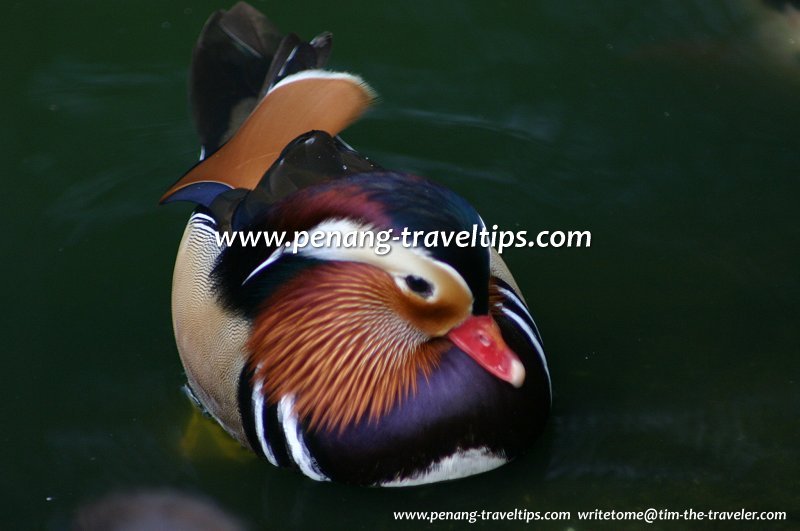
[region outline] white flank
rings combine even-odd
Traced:
[[[461,478],[495,469],[508,462],[508,459],[495,455],[486,447],[461,450],[434,463],[426,470],[408,478],[397,479],[379,484],[384,487],[406,487]]]

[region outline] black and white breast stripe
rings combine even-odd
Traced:
[[[549,370],[545,354],[543,348],[543,343],[538,329],[527,307],[509,285],[499,279],[495,278],[496,285],[502,297],[502,301],[497,305],[499,310],[508,318],[515,323],[518,329],[524,333],[537,353],[539,357],[547,378],[549,388],[552,402],[552,384],[550,378]]]
[[[257,381],[252,390],[251,397],[252,413],[261,412],[261,414],[254,414],[253,416],[256,439],[259,447],[268,461],[275,466],[279,466],[273,451],[267,440],[265,428],[264,415],[265,397],[263,393],[263,386],[261,381]]]
[[[294,412],[294,397],[286,395],[275,405],[269,405],[264,395],[262,382],[256,380],[252,387],[249,383],[253,373],[245,369],[240,382],[240,408],[246,435],[255,451],[265,457],[273,466],[297,468],[309,478],[319,481],[326,481],[330,480],[313,457],[306,444],[303,429]]]
[[[319,481],[329,481],[329,478],[323,474],[317,462],[311,455],[306,445],[303,430],[293,410],[294,406],[294,397],[290,395],[284,395],[278,403],[277,414],[278,424],[282,426],[290,457],[293,462],[307,477]]]

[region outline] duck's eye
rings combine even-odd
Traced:
[[[411,291],[425,298],[430,297],[433,293],[433,286],[426,280],[420,277],[412,275],[407,275],[405,279],[406,284]]]

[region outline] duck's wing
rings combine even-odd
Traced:
[[[220,220],[231,220],[230,228],[234,230],[244,230],[254,225],[268,210],[271,204],[302,188],[354,174],[381,170],[381,167],[366,157],[359,154],[339,138],[322,131],[315,130],[303,134],[290,142],[253,190],[243,195],[238,195],[239,190],[233,190],[222,195],[210,206],[214,217]],[[238,201],[233,210],[231,210],[231,201]]]
[[[333,137],[325,131],[314,130],[301,135],[295,139],[284,149],[279,158],[268,171],[257,187],[268,193],[272,201],[276,201],[299,189],[332,179],[353,174],[379,170],[379,166],[368,158],[359,154],[338,137]]]
[[[187,200],[205,204],[216,196],[198,197],[188,192],[180,193],[189,186],[196,183],[209,183],[205,186],[253,189],[289,143],[302,134],[314,130],[324,131],[330,135],[336,135],[361,116],[374,100],[374,93],[361,79],[353,75],[316,70],[308,70],[290,76],[282,80],[269,91],[231,139],[210,157],[200,162],[171,187],[161,198],[161,202]],[[214,190],[217,195],[220,190]]]
[[[193,113],[203,148],[200,161],[162,196],[161,202],[186,200],[209,206],[221,193],[234,188],[254,189],[266,172],[292,140],[309,131],[320,130],[335,136],[359,117],[374,100],[374,93],[359,77],[348,74],[319,70],[331,53],[332,37],[327,32],[308,42],[302,42],[294,33],[282,38],[266,17],[245,3],[238,3],[228,12],[218,11],[207,22],[195,48],[192,65],[190,89]]]

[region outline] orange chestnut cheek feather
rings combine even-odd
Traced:
[[[331,262],[307,270],[285,284],[267,300],[255,319],[248,347],[251,354],[249,365],[254,368],[254,379],[262,381],[268,401],[273,404],[286,394],[295,395],[295,413],[301,418],[307,418],[311,429],[340,430],[366,416],[373,422],[389,411],[396,403],[415,391],[419,374],[428,377],[448,343],[444,339],[431,340],[401,316],[398,310],[405,299],[388,273],[372,266],[351,262]]]

